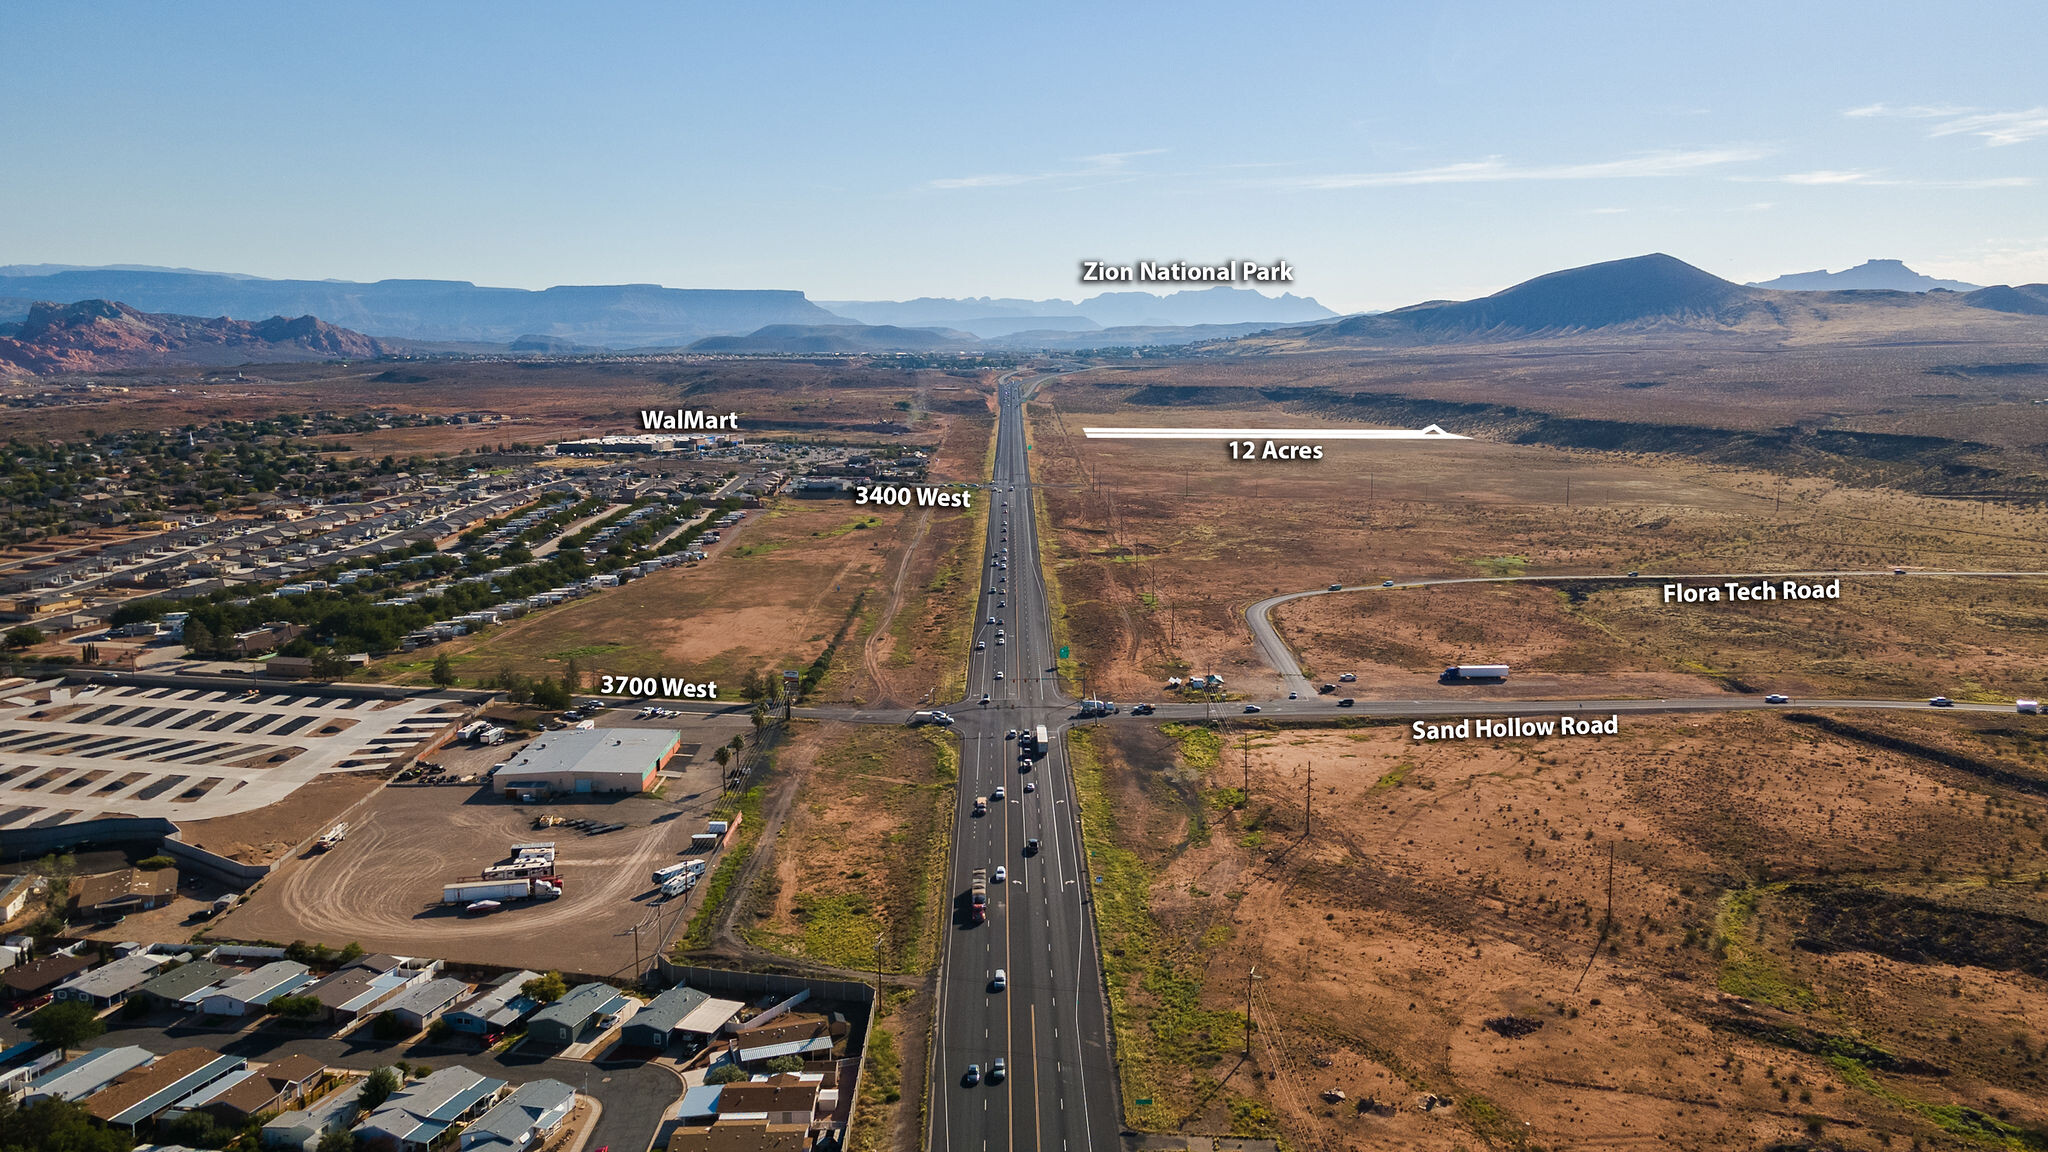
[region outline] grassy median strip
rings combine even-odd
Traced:
[[[1132,849],[1124,847],[1107,790],[1095,731],[1070,731],[1067,752],[1082,811],[1082,825],[1106,984],[1110,999],[1125,1118],[1139,1130],[1169,1130],[1186,1111],[1193,1094],[1189,1071],[1206,1068],[1232,1049],[1245,1024],[1241,1012],[1209,1010],[1202,1005],[1203,973],[1196,944],[1165,933],[1151,911],[1151,890],[1157,876]]]

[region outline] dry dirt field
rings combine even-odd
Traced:
[[[937,925],[946,901],[943,886],[958,756],[951,738],[935,730],[801,721],[777,756],[777,767],[797,775],[799,792],[774,845],[769,872],[747,895],[739,917],[745,939],[755,947],[842,968],[922,973],[936,961]]]
[[[1281,689],[1252,646],[1241,613],[1251,602],[1280,591],[1431,576],[1851,569],[2048,570],[2048,514],[2033,507],[1849,487],[1822,475],[1775,476],[1749,467],[1668,454],[1614,453],[1498,441],[1327,445],[1323,461],[1232,463],[1224,443],[1084,440],[1089,425],[1285,426],[1328,415],[1281,404],[1116,407],[1106,397],[1130,397],[1130,387],[1099,388],[1090,374],[1060,380],[1031,408],[1035,471],[1069,638],[1095,687],[1116,699],[1147,699],[1167,675],[1220,672],[1235,692],[1256,698]],[[1961,679],[1954,664],[1978,653],[2024,662],[2034,642],[2022,638],[2039,614],[2040,588],[2001,583],[1925,591],[1926,604],[1898,604],[1899,591],[1866,592],[1831,617],[1840,631],[1811,639],[1799,682],[1825,684],[1828,643],[1851,644],[1907,625],[1937,629],[1978,618],[1992,623],[1964,641],[1896,636],[1898,646],[1927,645],[1913,663]],[[1775,668],[1769,627],[1730,637],[1741,615],[1694,616],[1689,636],[1666,635],[1664,612],[1636,612],[1631,593],[1609,592],[1575,613],[1555,639],[1590,655],[1653,635],[1625,666],[1649,677],[1631,690],[1650,693],[1733,669]],[[1310,653],[1315,668],[1366,656],[1374,644],[1435,652],[1464,645],[1452,637],[1425,645],[1340,630],[1340,620],[1312,619],[1304,627],[1329,634],[1328,650]],[[1341,615],[1336,600],[1282,610]],[[1614,634],[1573,639],[1594,619]],[[1366,596],[1349,596],[1361,614],[1382,610]],[[1726,669],[1705,658],[1717,647],[1731,660]],[[1763,658],[1734,659],[1740,649],[1761,649]]]
[[[1448,664],[1506,662],[1516,670],[1509,682],[1483,689],[1487,696],[1538,698],[1708,695],[1725,690],[1847,697],[1917,698],[1938,695],[2003,702],[2040,693],[2048,663],[2048,579],[1905,578],[1888,576],[1843,578],[1841,600],[1681,605],[1663,603],[1658,583],[1622,586],[1607,583],[1501,584],[1386,590],[1296,600],[1274,611],[1276,621],[1312,679],[1356,673],[1358,695],[1395,698],[1441,694],[1435,674]]]
[[[925,510],[855,506],[850,500],[811,500],[782,496],[726,533],[705,562],[664,570],[614,590],[529,615],[512,624],[381,663],[384,677],[423,684],[435,658],[446,652],[464,681],[490,678],[506,667],[527,675],[558,675],[572,656],[586,673],[675,676],[721,682],[721,699],[734,699],[743,673],[806,668],[835,640],[830,674],[811,695],[812,701],[909,702],[964,677],[963,616],[952,609],[975,595],[961,578],[977,565],[983,510]],[[970,481],[983,477],[993,423],[979,392],[970,406],[932,419],[933,482]]]
[[[2037,1147],[2048,1138],[2048,965],[2048,735],[2018,718],[1892,717],[1811,723],[1783,714],[1624,720],[1620,737],[1415,744],[1404,727],[1362,725],[1340,730],[1098,727],[1073,741],[1090,843],[1131,1120],[1146,1130],[1283,1135],[1294,1147],[1455,1149],[1460,1147],[1889,1148]],[[1254,1028],[1247,1060],[1243,1017],[1248,988]]]
[[[634,925],[642,925],[638,954],[646,961],[695,905],[695,895],[663,906],[649,878],[655,868],[680,860],[718,797],[717,768],[707,757],[684,768],[680,754],[669,770],[682,772],[662,796],[599,797],[537,805],[510,804],[481,787],[391,785],[351,814],[349,836],[337,849],[290,859],[256,889],[248,902],[207,927],[207,936],[225,940],[304,940],[338,946],[354,940],[370,950],[605,976],[634,970]],[[489,916],[473,917],[437,905],[442,885],[506,859],[511,843],[555,841],[565,893],[558,901],[528,906],[512,905]],[[534,829],[531,818],[540,813],[628,824],[624,830],[596,836],[565,827]],[[472,758],[503,754],[503,749],[481,749]]]

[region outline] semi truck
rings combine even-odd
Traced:
[[[987,799],[982,796],[975,796],[973,802],[973,813],[978,816],[986,814],[987,810]]]
[[[1085,718],[1100,717],[1119,713],[1119,707],[1113,701],[1085,699],[1080,702],[1080,715]]]
[[[2026,714],[2038,714],[2041,706],[2037,700],[2029,699],[2021,699],[2016,702],[2016,712]]]
[[[978,869],[973,870],[970,891],[970,898],[973,924],[983,923],[986,919],[987,897],[987,869]]]
[[[542,900],[554,899],[561,894],[561,879],[557,876],[546,876],[484,881],[457,882],[445,885],[441,903],[468,905],[479,901]]]
[[[941,710],[923,710],[912,713],[909,723],[913,726],[928,724],[933,724],[941,726],[949,726],[953,724],[953,718],[947,713]]]
[[[1477,664],[1473,665],[1456,665],[1448,667],[1444,670],[1441,679],[1446,681],[1487,679],[1492,680],[1504,680],[1509,675],[1509,666],[1504,664]]]

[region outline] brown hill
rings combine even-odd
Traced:
[[[369,358],[385,354],[386,347],[371,337],[307,316],[252,321],[146,313],[114,301],[88,300],[66,305],[35,303],[21,324],[0,326],[0,372],[43,374],[102,371],[168,364],[230,365],[244,363]]]
[[[1463,301],[1433,301],[1374,315],[1364,315],[1245,338],[1236,345],[1245,351],[1280,351],[1346,347],[1408,347],[1440,344],[1568,340],[1635,344],[1710,339],[1767,344],[1903,339],[2038,338],[2045,334],[2037,315],[2048,314],[2048,299],[2033,286],[1985,289],[1967,294],[1876,290],[1786,291],[1734,284],[1662,253],[1550,272],[1483,298]]]

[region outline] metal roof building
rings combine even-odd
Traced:
[[[467,1127],[461,1133],[461,1148],[467,1152],[524,1152],[543,1141],[561,1127],[574,1106],[575,1094],[569,1085],[553,1079],[541,1079],[522,1085]]]
[[[226,982],[204,997],[201,1007],[205,1014],[219,1016],[237,1016],[263,1012],[274,998],[294,993],[314,981],[305,964],[287,960],[279,960]]]
[[[672,730],[619,728],[570,730],[549,733],[536,740],[492,779],[497,793],[521,798],[590,793],[644,792],[652,789],[658,772],[675,755],[680,743],[680,734]]]
[[[437,1070],[393,1095],[357,1127],[367,1146],[387,1152],[413,1152],[423,1149],[457,1123],[489,1104],[506,1085],[506,1081],[487,1078],[459,1065]]]
[[[125,1073],[146,1065],[156,1058],[153,1054],[137,1045],[114,1048],[98,1048],[79,1056],[30,1082],[22,1097],[24,1105],[46,1098],[75,1101],[100,1090]]]
[[[597,1018],[617,1012],[626,1006],[627,997],[610,985],[594,982],[577,986],[561,999],[540,1009],[528,1019],[528,1035],[542,1043],[564,1045],[572,1043],[580,1031]]]
[[[84,1101],[88,1114],[112,1126],[127,1128],[131,1133],[182,1099],[221,1078],[246,1066],[243,1058],[224,1055],[211,1049],[195,1048],[176,1049],[150,1065],[132,1071]]]
[[[526,981],[537,978],[538,973],[522,970],[504,975],[444,1017],[456,1031],[480,1034],[504,1030],[515,1025],[537,1007],[537,1003],[523,993],[522,986]]]
[[[54,999],[75,999],[100,1008],[119,1003],[148,982],[167,961],[168,957],[142,952],[137,952],[93,969],[76,974],[63,982],[51,993]]]

